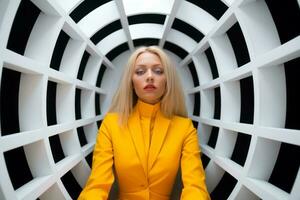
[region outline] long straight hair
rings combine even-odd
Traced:
[[[161,99],[161,105],[160,110],[168,119],[175,115],[187,117],[187,113],[186,108],[184,95],[180,81],[176,71],[175,67],[167,55],[162,49],[157,46],[149,46],[147,47],[141,47],[137,49],[133,52],[129,58],[120,83],[119,87],[116,92],[112,100],[112,103],[109,109],[109,112],[114,112],[118,113],[119,117],[119,124],[123,125],[127,124],[128,119],[133,110],[134,107],[137,102],[138,98],[134,90],[132,81],[132,77],[134,72],[136,60],[141,53],[148,52],[153,53],[159,57],[164,68],[164,72],[166,76],[166,88],[164,93]]]

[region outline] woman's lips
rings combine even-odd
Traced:
[[[153,85],[148,85],[144,87],[144,90],[151,91],[151,90],[155,90],[157,88]]]

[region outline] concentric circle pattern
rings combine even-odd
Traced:
[[[100,0],[0,0],[0,104],[1,108],[0,145],[0,200],[34,199],[51,200],[76,199],[89,176],[96,134],[118,84],[125,63],[132,50],[141,45],[158,45],[166,50],[176,65],[184,88],[189,114],[198,130],[202,154],[202,161],[206,172],[208,188],[214,200],[228,199],[251,200],[259,199],[274,200],[300,200],[300,94],[300,17],[299,0],[277,1],[271,0]]]

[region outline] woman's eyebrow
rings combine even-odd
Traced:
[[[156,64],[150,65],[152,67],[157,67],[157,66],[161,67],[163,65],[159,63]],[[140,67],[146,67],[149,65],[142,64],[138,64],[135,66]]]
[[[138,68],[136,67],[141,68],[146,68],[146,66],[144,65],[137,65],[134,67]]]

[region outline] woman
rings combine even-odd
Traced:
[[[119,198],[123,200],[169,200],[177,172],[181,169],[183,188],[181,195],[181,200],[205,200],[210,199],[205,183],[205,175],[200,158],[200,152],[197,133],[190,119],[186,118],[187,114],[184,101],[184,97],[175,69],[166,55],[159,47],[152,46],[138,48],[130,57],[122,78],[120,86],[115,95],[109,112],[105,117],[99,130],[93,156],[93,162],[91,174],[84,189],[79,197],[80,200],[107,199],[112,184],[116,178],[120,189]]]

